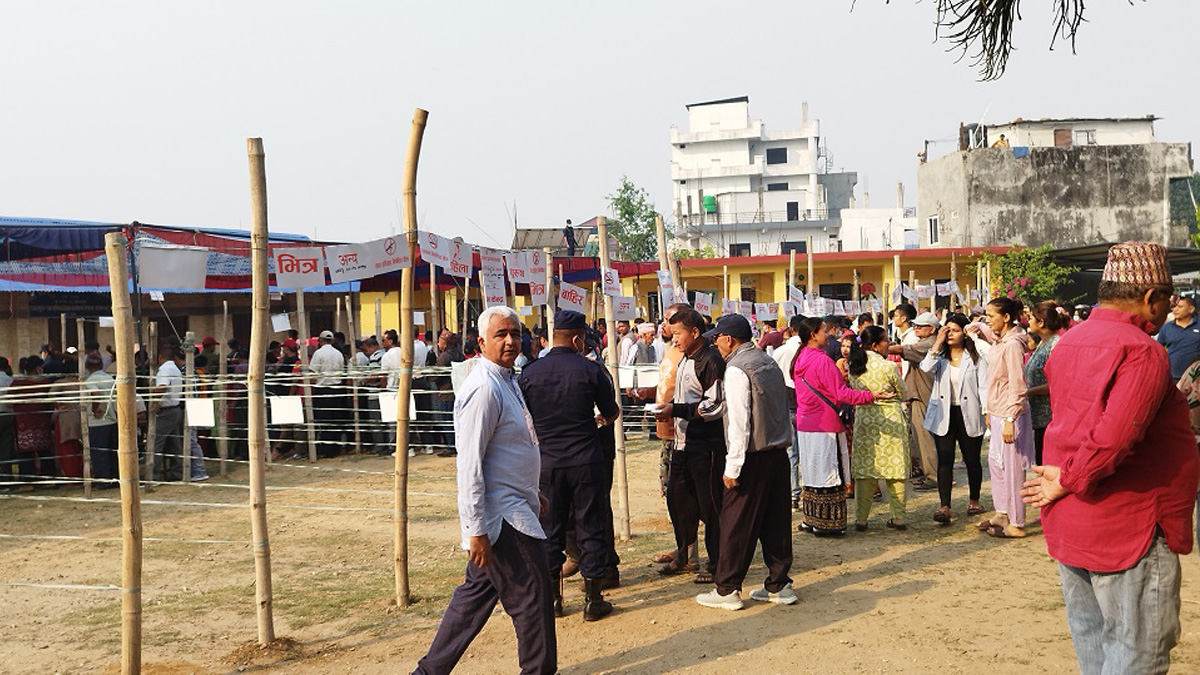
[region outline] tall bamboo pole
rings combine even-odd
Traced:
[[[247,378],[248,403],[249,479],[252,535],[256,576],[255,586],[258,642],[264,646],[274,641],[272,581],[269,538],[266,513],[265,458],[267,451],[265,384],[264,379],[269,334],[268,245],[267,200],[264,150],[261,138],[249,138],[247,142],[250,170],[252,206],[251,251],[252,277],[252,294],[250,360]]]
[[[227,419],[228,404],[227,400],[228,392],[232,391],[227,382],[228,341],[230,337],[228,327],[229,312],[227,300],[223,300],[222,324],[218,347],[219,369],[219,385],[217,389],[220,394],[217,398],[217,427],[218,431],[217,448],[219,457],[220,475],[223,478],[227,476],[228,443],[229,429]]]
[[[301,376],[303,402],[308,443],[308,451],[309,461],[317,462],[317,434],[314,417],[313,391],[309,369],[308,340],[310,335],[307,312],[305,306],[305,297],[303,289],[296,289],[297,309],[300,337],[299,353],[302,365]]]
[[[340,296],[335,298],[335,319],[332,331],[340,331],[342,322],[342,299]]]
[[[440,296],[436,281],[436,267],[434,263],[429,263],[429,270],[430,313],[426,318],[425,329],[434,332],[435,345],[439,329],[440,321]]]
[[[794,248],[789,253],[789,274],[787,284],[788,287],[794,286],[795,282],[796,252]],[[786,299],[790,299],[790,292],[789,288],[785,288],[785,292],[789,295]]]
[[[382,324],[382,298],[375,298],[375,333],[377,340],[382,340],[383,331]]]
[[[915,296],[916,290],[916,274],[915,270],[911,269],[909,271],[908,286],[910,290]],[[919,298],[916,297],[915,304],[919,306]],[[904,299],[907,301],[907,298]]]
[[[147,356],[150,366],[149,370],[151,374],[146,389],[147,426],[144,477],[146,481],[146,492],[153,492],[155,488],[153,482],[155,478],[155,448],[157,444],[157,407],[153,392],[155,380],[154,374],[158,366],[158,339],[157,322],[149,322],[148,329],[148,345]]]
[[[127,277],[126,242],[122,232],[105,234],[107,266],[109,273],[111,303],[114,320],[117,375],[115,386],[115,402],[118,418],[118,441],[117,456],[122,523],[121,668],[122,675],[138,675],[141,666],[142,618],[141,588],[142,566],[142,528],[138,487],[138,465],[136,397],[136,380],[134,360],[134,326]]]
[[[554,332],[554,317],[556,305],[556,295],[553,288],[553,260],[551,256],[551,250],[548,246],[544,248],[546,296],[545,312],[547,331],[547,339],[552,341]]]
[[[350,379],[351,387],[353,423],[355,452],[360,454],[362,447],[361,422],[359,408],[359,373],[355,372],[357,368],[355,358],[357,349],[356,344],[356,326],[354,308],[351,295],[345,295],[345,301],[348,333],[348,340],[351,358],[350,365],[351,375]]]
[[[396,598],[398,606],[406,607],[411,603],[408,570],[408,521],[407,498],[410,398],[412,386],[414,338],[413,329],[413,289],[414,271],[411,266],[402,270],[401,279],[400,333],[401,361],[397,405],[397,436],[395,456],[394,497],[394,555]],[[403,224],[410,256],[415,259],[417,229],[416,186],[417,172],[423,136],[428,112],[418,108],[413,113],[403,179]]]
[[[815,296],[819,295],[819,286],[816,285],[815,274],[814,247],[814,240],[812,235],[808,235],[806,241],[806,252],[807,270],[806,287],[808,295]]]
[[[85,365],[86,358],[82,348],[84,344],[84,326],[82,318],[76,318],[78,353],[78,374],[80,385],[80,401],[81,441],[83,468],[83,494],[85,498],[90,498],[92,485],[92,474],[91,453],[89,433],[92,405],[92,397],[88,393],[88,389],[86,384],[87,376]]]
[[[68,345],[67,344],[67,314],[63,312],[60,316],[60,339],[59,352],[65,356]],[[78,347],[77,349],[77,358],[78,356]],[[77,346],[81,347],[82,345]]]
[[[955,311],[957,307],[957,295],[953,289],[957,286],[957,268],[956,253],[952,251],[951,253],[950,274],[951,287],[950,296],[950,302],[949,306],[951,312]]]
[[[673,288],[679,289],[680,285],[679,272],[677,268],[671,262],[671,257],[667,249],[664,221],[661,215],[656,215],[655,219],[658,250],[660,266],[660,270],[666,270],[670,272]]]
[[[623,425],[623,413],[618,405],[618,416],[614,423],[616,450],[614,479],[617,492],[617,507],[615,515],[618,523],[618,536],[623,541],[628,541],[631,535],[630,528],[629,495],[627,476],[627,463],[626,446]],[[610,331],[609,348],[606,353],[606,363],[616,389],[618,381],[618,356],[619,348],[616,341],[613,301],[611,296],[603,293],[603,307],[606,325]],[[597,218],[597,226],[600,242],[600,261],[602,268],[610,267],[606,218],[601,216]],[[661,233],[661,215],[657,219]],[[664,261],[660,255],[660,264]],[[618,402],[620,397],[618,388]]]
[[[193,395],[193,385],[195,373],[194,356],[195,333],[189,330],[185,334],[185,341],[183,346],[185,350],[185,363],[183,383],[183,396],[185,400]],[[191,483],[191,429],[186,404],[183,409],[183,418],[181,450],[181,461],[182,479],[185,484]]]
[[[854,267],[853,272],[852,296],[852,300],[856,301],[860,301],[859,276],[859,270]]]

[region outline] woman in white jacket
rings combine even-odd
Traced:
[[[986,394],[988,381],[987,362],[976,350],[974,342],[964,331],[970,320],[962,314],[953,314],[939,331],[932,347],[920,365],[921,370],[932,374],[934,379],[931,395],[923,425],[934,437],[938,460],[937,481],[941,505],[932,518],[939,523],[951,523],[950,505],[956,442],[960,450],[968,472],[969,500],[968,515],[982,514],[985,510],[980,503],[982,476],[981,451],[985,426]]]

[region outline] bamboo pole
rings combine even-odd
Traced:
[[[679,289],[680,285],[679,272],[676,266],[672,265],[671,257],[667,249],[664,222],[661,215],[655,215],[656,233],[660,266],[660,270],[668,270],[671,276],[673,288]]]
[[[426,320],[425,329],[434,333],[435,345],[440,323],[440,296],[436,281],[436,267],[434,263],[429,263],[429,270],[430,313]]]
[[[545,312],[547,331],[547,340],[552,342],[554,333],[554,318],[557,294],[553,290],[553,265],[550,247],[544,247],[546,298]]]
[[[375,298],[375,333],[377,340],[382,340],[383,329],[382,326],[382,298]]]
[[[342,299],[340,296],[335,299],[335,318],[333,330],[336,331],[340,331],[342,324]]]
[[[852,300],[856,301],[860,301],[859,276],[859,270],[854,267],[853,272],[852,296]]]
[[[265,457],[267,453],[266,408],[264,379],[266,353],[269,339],[268,242],[267,201],[264,149],[261,138],[251,138],[247,140],[250,169],[252,205],[251,251],[252,279],[251,337],[249,371],[247,375],[249,470],[251,521],[256,578],[255,587],[258,643],[264,646],[274,641],[272,582],[269,537],[266,514]]]
[[[138,487],[138,468],[136,393],[136,380],[134,360],[134,326],[127,277],[126,242],[122,232],[113,232],[105,235],[107,265],[109,273],[110,294],[114,319],[117,375],[115,385],[115,402],[118,418],[118,441],[117,456],[121,511],[122,546],[121,643],[121,674],[137,675],[141,669],[142,619],[141,584],[142,570],[142,528]]]
[[[937,296],[936,279],[930,279],[930,312],[936,315]]]
[[[354,310],[351,295],[345,295],[345,302],[347,313],[348,341],[350,348],[352,377],[350,378],[351,386],[352,406],[354,435],[355,453],[361,453],[362,449],[361,443],[362,439],[359,405],[359,374],[353,371],[357,369],[355,359],[357,350],[356,345],[356,326]]]
[[[80,385],[80,403],[81,441],[83,468],[83,494],[85,498],[91,498],[92,480],[92,473],[91,452],[89,432],[92,405],[90,396],[86,385],[87,375],[85,364],[86,359],[82,349],[84,342],[84,326],[82,318],[76,318],[76,325],[78,352],[78,374]]]
[[[814,240],[811,234],[806,237],[806,253],[807,269],[806,288],[809,295],[814,297],[819,295],[819,286],[815,286]]]
[[[615,515],[618,525],[618,535],[621,541],[627,541],[631,538],[626,446],[623,424],[623,413],[618,404],[618,416],[614,423],[616,448],[615,467],[614,475],[617,492],[617,507]],[[610,331],[609,348],[606,353],[606,363],[616,389],[618,381],[618,348],[615,329],[613,301],[611,296],[603,294],[603,305],[606,325]],[[600,263],[603,269],[610,267],[606,218],[600,215],[596,220],[600,243]],[[661,233],[661,215],[657,219]],[[619,404],[620,395],[618,387],[617,394]],[[660,264],[664,261],[660,255]]]
[[[950,272],[950,279],[951,285],[949,307],[951,312],[955,311],[957,304],[957,296],[954,290],[957,284],[957,267],[956,254],[953,250],[951,253]]]
[[[730,298],[729,291],[728,266],[723,264],[723,288],[722,286],[723,299],[727,300]]]
[[[146,388],[147,427],[144,477],[147,482],[145,488],[147,492],[153,492],[155,488],[153,482],[155,478],[155,450],[157,434],[157,407],[153,392],[155,380],[154,374],[158,366],[158,349],[157,322],[148,322],[148,344],[147,357],[149,361],[149,370],[151,374]]]
[[[916,274],[915,270],[910,269],[909,271],[908,286],[910,290],[915,296],[916,290]],[[919,298],[917,298],[916,303],[919,307]],[[907,297],[903,300],[907,301]]]
[[[308,318],[305,306],[305,297],[303,289],[296,289],[298,322],[301,341],[299,351],[302,367],[301,377],[304,412],[308,443],[308,451],[309,461],[317,462],[316,430],[313,410],[314,406],[312,387],[309,366],[308,344],[309,332]]]
[[[60,316],[60,339],[59,352],[65,356],[68,345],[67,344],[67,314],[63,312]],[[78,356],[78,348],[77,350],[77,358]]]
[[[222,324],[220,342],[218,351],[220,384],[217,390],[223,394],[218,396],[217,409],[218,418],[217,425],[219,435],[217,443],[217,447],[219,458],[220,474],[221,478],[227,477],[228,437],[229,432],[227,418],[228,411],[227,392],[231,391],[227,383],[227,370],[228,350],[227,343],[230,338],[228,328],[228,301],[224,300],[223,305]]]
[[[188,330],[185,334],[185,341],[183,347],[185,351],[185,362],[183,384],[182,390],[184,401],[192,395],[193,379],[195,374],[194,355],[194,349],[195,333]],[[183,410],[182,440],[180,445],[181,451],[181,461],[182,479],[185,484],[191,484],[191,433],[190,422],[185,404]]]
[[[789,274],[787,283],[788,287],[793,286],[795,282],[796,252],[793,248],[789,253]],[[785,289],[789,295],[789,297],[785,299],[790,299],[790,289]]]
[[[407,607],[411,602],[408,568],[408,522],[407,495],[410,399],[413,369],[413,289],[414,271],[411,266],[401,270],[400,309],[401,368],[398,387],[394,490],[394,558],[396,601],[399,607]],[[405,234],[410,256],[415,257],[417,230],[416,187],[417,172],[424,130],[428,112],[419,108],[414,111],[411,125],[404,172],[402,196]]]

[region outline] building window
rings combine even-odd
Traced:
[[[1075,130],[1073,141],[1074,145],[1097,145],[1096,134],[1096,130]]]
[[[799,206],[798,202],[786,202],[786,219],[789,221],[799,221]]]
[[[751,253],[749,243],[738,243],[729,245],[729,251],[730,257],[750,257]]]
[[[768,165],[777,164],[787,164],[787,148],[771,148],[766,150],[766,162]]]
[[[807,241],[800,241],[798,242],[781,242],[780,247],[781,254],[786,255],[790,254],[794,250],[798,255],[807,253]]]
[[[853,291],[852,284],[848,283],[838,283],[834,284],[819,284],[818,289],[818,293],[820,297],[839,300],[851,300]]]
[[[788,183],[784,182],[785,183],[767,183],[767,191],[784,191],[788,190]]]
[[[939,216],[933,216],[928,218],[928,224],[929,244],[937,244],[940,242],[939,221]]]

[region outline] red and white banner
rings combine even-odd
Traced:
[[[694,298],[694,307],[696,311],[703,315],[707,315],[711,316],[712,312],[712,294],[697,292]]]
[[[276,285],[281,288],[300,289],[325,285],[325,279],[322,247],[301,247],[299,248],[285,248],[277,249],[274,254],[276,281]]]
[[[527,252],[523,251],[512,251],[504,253],[505,262],[508,269],[508,277],[511,283],[527,283],[528,279],[528,259]]]
[[[790,319],[798,313],[798,304],[792,301],[785,301],[780,304],[781,317],[785,319]]]
[[[418,242],[422,258],[429,263],[433,263],[443,268],[449,268],[451,248],[451,240],[433,233],[418,232]]]
[[[532,277],[528,282],[530,291],[531,305],[546,305],[548,300],[547,291],[547,285],[544,280],[538,281]]]
[[[614,320],[621,321],[632,321],[636,315],[635,298],[631,296],[618,296],[613,298],[614,316]]]
[[[573,310],[582,313],[586,313],[585,308],[585,303],[587,296],[587,291],[570,283],[562,282],[558,298],[558,308]]]
[[[483,273],[483,282],[486,307],[501,306],[506,305],[507,301],[505,280],[502,273],[492,273]]]
[[[846,315],[851,317],[855,317],[862,312],[861,303],[858,301],[851,300],[844,303],[845,307]]]
[[[485,248],[480,248],[481,268],[485,274],[489,274],[498,273],[503,274],[504,266],[503,254],[497,250]]]
[[[472,247],[469,243],[454,241],[450,241],[450,258],[449,265],[444,268],[447,274],[465,279],[469,279],[473,271]]]
[[[601,268],[603,294],[616,297],[621,295],[621,286],[618,273],[614,268]]]

